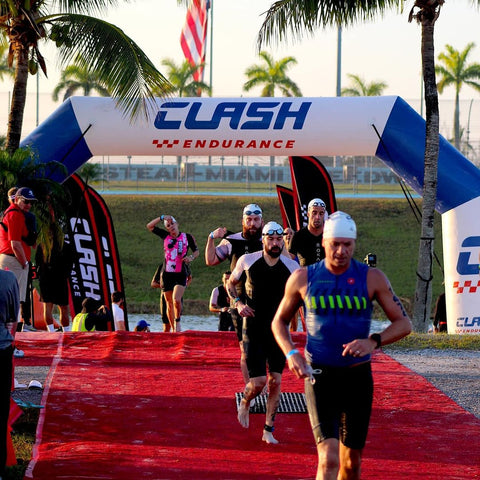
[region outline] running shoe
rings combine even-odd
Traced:
[[[23,322],[23,326],[22,331],[26,331],[31,332],[37,331],[38,330],[33,327],[34,326],[24,323]]]
[[[15,347],[14,350],[13,356],[16,358],[23,358],[25,355],[23,350],[20,350]]]

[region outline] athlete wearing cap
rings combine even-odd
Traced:
[[[379,270],[353,259],[357,235],[356,224],[348,214],[339,211],[334,213],[326,220],[323,235],[323,243],[326,254],[325,259],[320,262],[298,270],[292,274],[287,283],[284,296],[273,321],[272,328],[276,339],[286,356],[290,370],[299,378],[305,378],[305,388],[310,419],[318,453],[317,479],[345,478],[360,479],[362,451],[366,441],[373,396],[373,384],[370,359],[372,351],[381,346],[397,341],[410,333],[412,324],[400,301],[393,291],[385,274]],[[291,318],[302,301],[306,307],[307,341],[304,358],[295,347],[290,336],[288,326]],[[373,298],[381,306],[391,324],[381,332],[369,335]]]
[[[36,230],[36,223],[35,216],[30,211],[33,204],[37,200],[32,190],[27,187],[22,187],[17,189],[13,203],[5,210],[0,229],[0,269],[13,271],[19,286],[20,302],[24,303],[26,301],[31,255],[31,247],[35,242],[37,234],[30,229]]]
[[[318,262],[324,258],[325,254],[322,244],[322,237],[324,222],[328,217],[325,202],[319,198],[314,198],[308,204],[307,216],[308,220],[307,226],[302,228],[294,233],[289,245],[289,252],[293,258],[297,257],[301,266],[309,265]]]
[[[242,217],[242,231],[235,233],[228,232],[226,227],[218,227],[210,233],[207,239],[205,250],[205,257],[206,265],[211,266],[217,265],[228,259],[230,262],[230,272],[234,269],[238,260],[242,255],[262,250],[261,232],[263,225],[263,212],[259,205],[255,203],[251,203],[244,207]],[[241,351],[241,358],[240,363],[243,377],[246,383],[249,379],[245,358],[242,345],[242,319],[238,314],[236,309],[232,304],[231,314]],[[237,295],[243,298],[243,282],[237,283]],[[215,247],[215,239],[222,239],[219,244]]]
[[[271,325],[276,310],[282,298],[286,282],[291,273],[299,267],[295,261],[281,254],[284,246],[283,227],[276,222],[268,222],[262,229],[262,250],[241,256],[227,283],[227,291],[243,320],[243,339],[249,376],[249,380],[245,388],[244,396],[238,410],[238,420],[243,427],[249,428],[249,410],[251,401],[260,394],[267,383],[267,364],[268,366],[268,383],[269,393],[267,402],[266,419],[262,439],[268,443],[279,443],[273,436],[274,419],[280,398],[281,388],[281,377],[285,364],[285,358],[273,336]],[[237,285],[245,278],[245,294],[242,298],[237,295]]]

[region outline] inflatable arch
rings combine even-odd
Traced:
[[[132,122],[118,110],[114,99],[93,97],[71,97],[22,142],[22,146],[32,146],[41,161],[54,160],[62,162],[71,174],[90,158],[99,155],[275,155],[376,155],[418,193],[422,195],[425,136],[425,121],[400,96],[382,97],[296,98],[192,98],[156,99],[156,109],[150,112],[151,119]],[[441,136],[438,167],[438,191],[436,207],[442,218],[448,327],[449,333],[480,333],[480,278],[479,274],[480,226],[476,213],[480,210],[480,171]],[[61,183],[67,176],[53,171],[51,177]]]

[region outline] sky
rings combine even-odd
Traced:
[[[388,83],[384,95],[400,95],[416,108],[421,96],[421,27],[415,23],[408,23],[408,14],[414,0],[407,0],[404,12],[391,11],[383,18],[344,29],[342,36],[342,87],[349,86],[348,73],[359,75],[367,82],[380,81]],[[242,87],[246,80],[244,73],[247,67],[258,63],[256,39],[265,12],[274,0],[213,0],[213,95],[219,97],[258,96],[260,91],[243,92]],[[141,47],[160,70],[162,59],[171,58],[178,64],[185,60],[178,40],[185,20],[186,8],[178,5],[176,0],[131,0],[130,4],[121,2],[119,6],[108,14],[107,20],[121,28]],[[302,40],[264,47],[276,60],[291,55],[299,62],[288,71],[289,75],[298,85],[304,96],[335,96],[337,68],[337,30],[332,28],[318,31],[312,38],[306,35]],[[480,63],[480,9],[472,6],[471,0],[446,0],[435,28],[435,54],[441,53],[447,43],[462,51],[470,41],[476,44],[469,61]],[[44,47],[42,51],[47,60],[49,79],[40,78],[39,87],[42,99],[46,99],[58,81],[59,75],[53,48]],[[469,87],[464,87],[461,96],[463,102],[462,115],[466,117],[470,100],[474,100],[471,123],[472,129],[477,128],[480,141],[480,94]],[[44,101],[41,106],[40,120],[46,117],[60,104]],[[449,87],[439,100],[454,99],[454,89]],[[36,81],[31,77],[29,83],[29,92],[36,92]],[[453,123],[449,112],[445,117],[445,125]],[[9,90],[5,83],[0,85],[0,92]],[[205,81],[209,81],[209,64]]]

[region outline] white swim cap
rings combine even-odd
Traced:
[[[330,215],[328,219],[325,221],[323,233],[323,238],[346,238],[357,239],[357,234],[356,225],[354,221],[349,214],[341,211],[336,211]]]
[[[267,236],[278,235],[282,235],[283,237],[283,227],[275,221],[271,221],[266,224],[265,225],[262,230],[262,235]]]
[[[262,211],[258,204],[249,204],[243,208],[243,216],[257,215],[261,217],[262,217]]]
[[[326,211],[326,205],[324,201],[322,199],[318,198],[313,198],[308,204],[308,210],[313,207],[323,207]]]

